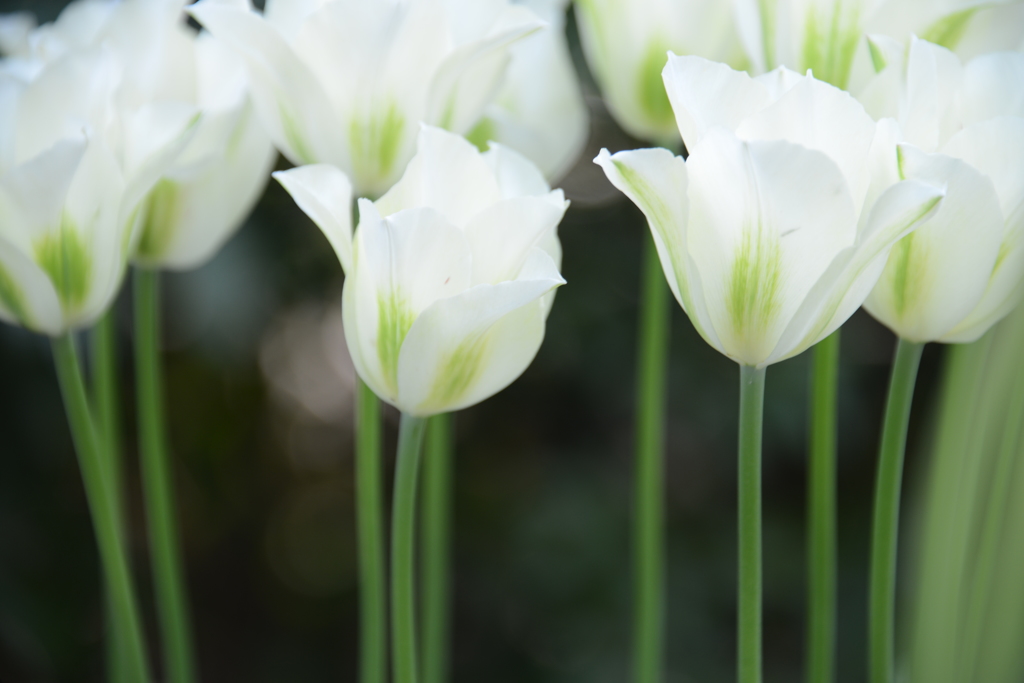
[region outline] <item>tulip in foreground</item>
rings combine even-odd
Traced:
[[[891,184],[888,177],[897,164],[895,122],[875,123],[856,100],[838,88],[782,68],[757,78],[700,58],[670,56],[664,71],[665,86],[689,157],[685,161],[662,148],[610,153],[604,149],[597,159],[611,181],[642,209],[648,220],[666,277],[674,295],[704,340],[741,365],[740,450],[740,497],[739,681],[760,681],[760,446],[765,367],[802,352],[837,329],[861,304],[879,276],[893,245],[939,206],[943,190],[918,179]]]
[[[360,222],[353,235],[350,216],[351,186],[343,171],[328,165],[312,165],[274,174],[328,237],[346,274],[342,310],[347,345],[359,376],[379,397],[402,410],[392,515],[392,646],[397,683],[415,682],[418,670],[413,599],[413,556],[418,468],[426,417],[476,404],[504,388],[526,369],[540,346],[555,289],[565,282],[559,273],[560,247],[556,231],[567,204],[560,190],[551,191],[536,167],[516,153],[497,145],[483,154],[458,135],[426,126],[421,129],[416,152],[401,180],[377,202],[359,200]]]

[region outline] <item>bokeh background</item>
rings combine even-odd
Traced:
[[[212,262],[200,269],[163,278],[167,404],[184,549],[203,680],[218,683],[355,681],[357,666],[357,606],[352,443],[352,372],[339,323],[342,272],[325,238],[273,181],[243,228]],[[629,679],[631,596],[630,546],[634,364],[642,217],[590,161],[599,149],[638,148],[608,117],[580,57],[572,18],[567,29],[592,113],[592,137],[576,168],[560,183],[573,203],[561,227],[565,275],[538,359],[512,387],[456,418],[453,681],[617,682]],[[86,503],[46,339],[0,324],[0,682],[99,681],[103,679],[103,608],[97,557]],[[702,342],[679,307],[673,307],[666,474],[668,528],[667,681],[731,681],[734,675],[735,539],[735,449],[738,367]],[[800,680],[805,606],[805,503],[808,358],[806,353],[768,371],[764,443],[765,677],[768,682]],[[839,682],[864,680],[867,554],[875,458],[894,337],[861,311],[842,330],[839,455]],[[121,383],[129,479],[132,553],[153,651],[157,651],[135,443],[129,282],[118,303]],[[934,414],[943,349],[932,344],[925,353],[911,426],[906,483],[910,511],[921,488],[925,448]],[[0,11],[31,10],[43,21],[54,19],[64,3],[57,0],[1,0]],[[385,448],[389,477],[398,421],[389,412]]]

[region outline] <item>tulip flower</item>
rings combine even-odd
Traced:
[[[667,51],[695,55],[743,68],[746,62],[734,23],[730,3],[712,0],[576,0],[576,14],[585,55],[612,115],[622,128],[636,138],[668,144],[676,144],[679,135],[661,78]]]
[[[392,518],[392,620],[395,681],[406,683],[416,680],[417,650],[413,612],[413,537],[419,456],[427,416],[454,411],[482,401],[514,381],[531,362],[541,343],[555,288],[565,283],[559,272],[561,251],[556,231],[567,205],[561,190],[551,191],[539,170],[518,153],[495,144],[484,154],[458,135],[424,125],[418,138],[417,151],[399,182],[376,202],[359,199],[359,224],[353,235],[350,215],[351,183],[340,169],[323,163],[273,174],[329,239],[346,274],[342,310],[346,341],[358,375],[380,398],[402,410]]]
[[[765,366],[796,355],[833,332],[858,308],[878,278],[893,245],[939,206],[943,190],[919,179],[890,183],[896,159],[895,122],[875,123],[852,96],[819,80],[780,68],[756,78],[702,58],[670,56],[662,75],[688,155],[685,161],[662,148],[610,153],[603,149],[597,160],[611,181],[645,212],[671,291],[705,341],[741,365],[740,470],[740,682],[760,680],[760,440]]]
[[[128,110],[117,102],[123,71],[110,49],[71,47],[45,61],[28,55],[0,62],[0,215],[0,318],[52,336],[55,362],[88,499],[104,572],[112,621],[118,640],[124,673],[132,680],[148,681],[148,667],[122,534],[123,524],[105,446],[93,423],[71,331],[96,321],[110,305],[119,288],[128,258],[140,235],[143,199],[194,135],[199,113],[186,103],[152,102]]]
[[[839,87],[858,90],[870,76],[872,59],[876,57],[863,36],[870,34],[882,34],[903,41],[913,33],[951,49],[963,44],[965,51],[1005,49],[1020,45],[1024,22],[1024,15],[1008,7],[1016,0],[996,0],[992,2],[978,2],[974,0],[955,0],[948,2],[914,2],[907,0],[857,0],[838,2],[831,0],[781,0],[767,4],[756,0],[736,0],[735,13],[739,32],[755,73],[761,73],[783,65],[802,73],[810,68],[816,77]]]
[[[463,134],[471,130],[501,85],[512,44],[543,26],[529,10],[501,1],[483,4],[473,0],[443,3],[438,0],[352,2],[342,0],[314,3],[271,1],[262,15],[242,6],[205,0],[188,9],[204,27],[245,57],[257,110],[277,148],[294,164],[329,163],[342,169],[352,180],[358,194],[380,195],[393,185],[414,153],[416,129],[421,121]]]
[[[890,683],[893,679],[893,619],[895,600],[896,535],[906,430],[919,360],[926,341],[965,343],[978,339],[1017,305],[1024,290],[1024,251],[1019,243],[1024,212],[1024,178],[1020,161],[1024,152],[1024,56],[1018,53],[994,53],[974,58],[965,65],[949,50],[914,37],[907,52],[887,46],[887,40],[874,38],[879,72],[860,95],[871,113],[897,118],[904,142],[899,145],[897,177],[922,180],[946,188],[942,207],[894,247],[878,282],[865,302],[865,309],[899,336],[889,392],[878,471],[872,553],[870,637],[870,670],[872,683]]]
[[[503,85],[493,101],[484,109],[482,118],[466,137],[483,150],[491,140],[513,149],[525,156],[538,166],[546,178],[553,181],[563,177],[575,163],[587,140],[589,129],[587,111],[572,62],[565,35],[565,11],[568,0],[524,0],[523,4],[545,21],[544,28],[514,44],[510,51],[510,61]]]

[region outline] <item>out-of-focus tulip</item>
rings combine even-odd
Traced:
[[[733,19],[730,3],[717,0],[576,0],[576,14],[585,55],[611,113],[621,127],[638,139],[671,145],[678,141],[679,135],[661,77],[667,51],[700,56],[744,69],[746,62]]]
[[[416,132],[421,121],[463,134],[472,129],[501,86],[513,44],[543,25],[529,10],[502,0],[373,0],[330,0],[323,2],[269,1],[263,15],[237,5],[205,0],[189,8],[202,25],[245,57],[257,109],[275,144],[294,164],[330,163],[351,177],[358,195],[379,195],[399,178],[415,149]]]
[[[893,244],[939,205],[943,190],[921,181],[890,182],[896,162],[894,121],[876,124],[853,97],[831,85],[781,68],[757,79],[701,58],[670,56],[663,77],[682,136],[690,153],[686,161],[661,148],[608,154],[605,149],[597,160],[613,183],[645,211],[665,273],[675,296],[707,343],[741,364],[762,367],[796,355],[835,331],[859,306],[877,280]]]
[[[768,3],[755,0],[734,0],[737,24],[755,73],[762,73],[778,66],[785,66],[802,73],[811,68],[815,77],[837,86],[855,91],[870,77],[872,55],[864,36],[868,34],[888,35],[903,44],[913,33],[952,49],[963,43],[968,52],[976,50],[978,45],[987,45],[986,51],[1020,45],[1024,29],[1024,14],[1005,9],[1020,0],[995,0],[988,2],[973,0],[843,0],[778,0]],[[1017,25],[1008,31],[1007,23]]]
[[[901,51],[890,52],[890,62],[867,87],[861,96],[869,112],[877,116],[891,116],[898,119],[905,143],[899,146],[899,177],[920,179],[946,188],[946,197],[940,210],[894,248],[881,279],[865,303],[866,310],[908,341],[970,342],[978,338],[1017,304],[1024,288],[1024,163],[1024,54],[996,53],[976,57],[965,65],[950,51],[922,40],[913,39],[905,60]]]
[[[359,200],[360,223],[353,238],[350,215],[351,185],[341,169],[321,163],[274,174],[331,241],[346,274],[343,296],[343,317],[347,344],[360,377],[382,398],[410,415],[423,416],[456,410],[482,401],[514,381],[532,361],[542,341],[554,290],[565,282],[559,273],[560,249],[556,231],[567,204],[560,190],[551,191],[538,169],[521,155],[496,144],[484,154],[459,136],[435,128],[422,127],[417,152],[400,181],[376,203]]]
[[[511,59],[503,86],[493,102],[485,108],[483,117],[466,137],[483,150],[490,140],[509,147],[524,155],[537,165],[549,181],[556,181],[565,175],[576,161],[587,140],[589,123],[587,111],[568,49],[564,28],[567,0],[522,0],[524,4],[546,22],[546,27],[516,43],[511,50]]]
[[[122,70],[108,49],[75,49],[47,63],[20,60],[0,62],[0,317],[53,337],[92,323],[105,311],[118,291],[128,258],[138,238],[141,221],[140,203],[193,134],[198,115],[194,107],[174,102],[151,103],[128,112],[120,110],[115,101]]]
[[[15,15],[8,23],[6,43],[21,49],[14,56],[28,64],[53,60],[71,49],[106,45],[124,71],[116,96],[118,108],[130,112],[151,102],[185,102],[203,114],[193,139],[153,189],[147,201],[142,231],[133,259],[146,267],[192,268],[209,259],[240,225],[265,187],[276,152],[258,120],[249,98],[244,64],[238,56],[207,33],[198,33],[186,24],[182,0],[123,0],[119,2],[77,0],[64,10],[57,21],[19,37],[17,29],[26,25]]]

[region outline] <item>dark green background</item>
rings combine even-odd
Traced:
[[[632,418],[639,254],[645,227],[642,216],[589,161],[599,148],[638,148],[610,121],[588,79],[594,133],[577,169],[562,183],[573,203],[561,227],[565,275],[538,359],[511,388],[457,416],[454,552],[454,681],[627,681],[630,643],[630,537]],[[301,306],[319,313],[339,304],[342,273],[325,238],[273,182],[242,230],[211,263],[193,272],[165,277],[167,403],[187,569],[203,679],[209,683],[355,681],[357,640],[351,425],[347,417],[317,422],[274,401],[258,359],[267,334]],[[103,607],[93,532],[45,338],[0,324],[0,682],[100,681],[103,673]],[[732,681],[734,655],[736,366],[702,342],[682,312],[673,304],[667,443],[668,588],[667,681]],[[768,681],[799,681],[803,655],[806,434],[808,354],[769,368],[764,437],[765,668]],[[839,517],[839,681],[861,681],[863,674],[868,528],[875,455],[893,336],[861,311],[843,329],[840,408]],[[134,562],[154,653],[157,649],[134,440],[128,291],[118,301]],[[916,488],[941,351],[933,345],[925,354],[910,438],[908,489]],[[29,9],[51,20],[63,3],[3,0],[0,10]],[[389,469],[396,428],[391,414],[386,441]]]

